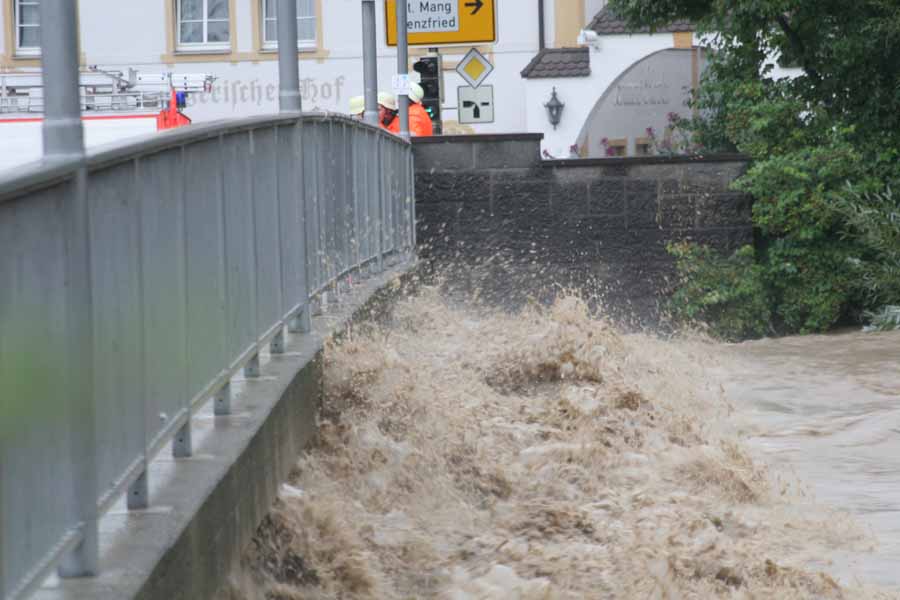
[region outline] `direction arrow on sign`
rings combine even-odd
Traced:
[[[411,46],[471,45],[496,42],[496,0],[407,0],[408,42]],[[396,14],[396,0],[385,0],[386,37],[388,45],[395,46],[397,41]]]
[[[476,0],[473,2],[469,2],[465,3],[465,7],[472,7],[473,11],[470,14],[474,16],[480,11],[484,4],[482,0]]]

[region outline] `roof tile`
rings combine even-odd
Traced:
[[[547,48],[539,52],[525,68],[521,73],[522,78],[551,78],[586,77],[591,74],[589,48],[561,48],[555,49]]]
[[[587,28],[601,35],[617,35],[641,33],[650,33],[650,27],[643,27],[636,29],[630,28],[625,20],[619,17],[611,11],[609,7],[604,7],[593,19]],[[656,33],[691,32],[696,29],[693,24],[686,20],[677,20],[665,26],[656,28]]]

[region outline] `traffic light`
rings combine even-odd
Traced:
[[[431,117],[435,134],[442,133],[441,108],[442,95],[441,90],[441,74],[440,56],[425,56],[416,61],[413,66],[413,70],[421,76],[420,84],[424,92],[422,104]]]

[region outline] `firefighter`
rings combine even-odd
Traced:
[[[409,96],[409,126],[411,135],[415,136],[428,137],[433,135],[433,123],[430,116],[424,107],[421,102],[424,96],[424,89],[417,83],[411,81]]]
[[[363,119],[365,108],[365,101],[364,96],[355,96],[349,99],[349,114],[354,118],[361,120]]]
[[[379,117],[379,121],[382,127],[388,131],[395,134],[399,134],[400,130],[399,114],[395,95],[384,92],[378,93]]]

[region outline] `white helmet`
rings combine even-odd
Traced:
[[[409,98],[411,102],[420,103],[424,97],[424,90],[418,83],[414,82],[410,82]]]
[[[394,111],[398,110],[398,106],[397,101],[395,96],[386,92],[379,92],[378,97],[378,104],[390,110]]]
[[[365,101],[364,96],[355,96],[349,99],[349,114],[354,115],[359,115],[365,111]]]

